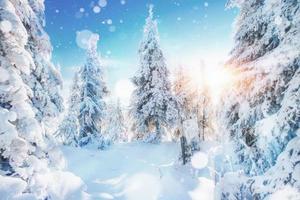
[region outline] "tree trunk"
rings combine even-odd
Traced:
[[[156,139],[157,141],[155,142],[160,142],[162,136],[160,124],[157,120],[155,123],[156,133]]]
[[[186,146],[187,148],[187,141],[185,137],[186,136],[181,136],[180,140],[181,142],[182,157],[183,164],[184,166],[187,162],[187,154],[186,150],[187,152]]]
[[[202,116],[202,139],[204,142],[205,138],[205,130],[206,122],[205,109],[203,105],[203,109],[202,113],[203,111]]]

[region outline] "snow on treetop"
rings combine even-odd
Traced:
[[[155,5],[151,4],[149,6],[149,18],[152,19],[153,19],[153,10],[154,6]]]
[[[0,79],[0,83],[3,83],[7,81],[8,79],[9,81],[10,76],[8,71],[6,69],[2,68],[0,68],[0,75],[1,73]]]
[[[284,188],[277,191],[270,196],[270,199],[275,200],[290,199],[290,200],[297,199],[298,199],[300,194],[298,190],[290,186],[285,186]]]
[[[239,7],[246,1],[244,0],[229,0],[226,5],[227,8]]]
[[[0,29],[3,33],[7,33],[11,31],[12,27],[12,26],[11,22],[7,20],[4,20],[0,22]]]
[[[153,9],[154,7],[151,3],[149,6],[149,11],[148,9],[149,14],[146,20],[146,23],[144,27],[144,36],[146,36],[147,37],[143,39],[149,40],[148,39],[149,35],[151,38],[152,36],[156,38],[156,40],[159,40],[158,35],[157,25],[157,21],[154,19],[153,18],[153,13],[154,15]]]
[[[76,42],[79,47],[83,49],[87,49],[96,48],[100,37],[99,34],[91,32],[92,31],[87,30],[83,30],[81,31],[77,31],[76,34]]]

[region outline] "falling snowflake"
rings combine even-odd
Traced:
[[[93,6],[93,12],[96,13],[100,13],[101,9],[99,6],[95,6],[94,8]]]
[[[110,25],[112,24],[112,20],[111,19],[107,19],[106,23]]]
[[[174,2],[174,6],[175,5],[179,7],[180,5],[180,3],[176,2]]]
[[[107,3],[107,1],[105,0],[99,0],[98,5],[101,7],[106,7]]]
[[[2,32],[7,33],[11,31],[12,30],[12,26],[11,22],[7,20],[4,20],[0,22],[0,29]]]
[[[181,17],[177,17],[177,21],[181,21]]]
[[[83,17],[84,12],[80,12],[80,9],[77,13],[76,11],[75,18],[79,19]]]
[[[125,6],[126,2],[125,0],[121,0],[120,2],[123,6],[124,4]]]
[[[81,31],[77,31],[76,34],[76,43],[79,47],[83,49],[87,49],[92,45],[99,40],[99,35],[88,30],[83,30]]]
[[[80,8],[79,11],[80,12],[82,13],[86,11],[85,10],[84,8]]]
[[[116,31],[116,27],[114,26],[110,26],[109,29],[110,32],[115,32]]]
[[[122,24],[123,22],[123,20],[121,18],[119,22]]]
[[[54,11],[57,13],[61,12],[57,9]]]
[[[209,6],[208,2],[204,2],[204,6],[207,7]]]

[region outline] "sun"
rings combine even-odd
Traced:
[[[190,76],[192,80],[194,86],[199,91],[204,89],[208,91],[209,94],[212,99],[213,103],[218,103],[223,92],[230,88],[233,84],[235,79],[234,73],[228,69],[222,66],[217,67],[211,66],[203,66],[195,69],[190,70]]]
[[[230,71],[223,68],[206,68],[205,73],[205,83],[213,90],[223,90],[230,86],[232,83],[233,79],[233,75]]]
[[[114,88],[114,94],[116,97],[116,98],[120,99],[121,104],[125,106],[128,106],[130,101],[131,95],[134,89],[134,86],[130,80],[126,79],[121,79],[117,81]]]

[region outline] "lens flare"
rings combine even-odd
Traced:
[[[193,83],[193,87],[200,91],[204,90],[207,91],[212,99],[213,103],[218,103],[223,92],[228,89],[232,86],[235,80],[235,78],[234,73],[227,68],[223,67],[199,67],[199,68],[191,70],[190,71],[190,75]]]

